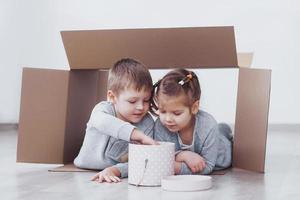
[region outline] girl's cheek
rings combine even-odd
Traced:
[[[165,120],[163,115],[159,113],[159,117],[162,122],[166,121]]]

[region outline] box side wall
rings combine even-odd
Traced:
[[[97,103],[98,93],[99,88],[98,87],[98,70],[70,70],[70,83],[68,97],[68,106],[66,126],[66,135],[64,143],[64,164],[72,162],[78,154],[84,138],[85,134],[86,125],[89,119],[92,110]]]
[[[99,70],[98,73],[98,85],[97,83],[98,89],[98,94],[97,98],[99,102],[101,101],[105,101],[107,98],[107,90],[108,70]]]
[[[63,152],[67,104],[68,84],[68,79],[69,75],[68,71],[43,69],[24,68],[23,70],[21,102],[18,139],[17,152],[17,162],[50,163],[63,163]]]
[[[234,31],[233,27],[205,27],[183,28],[168,28],[146,29],[101,30],[69,31],[62,31],[61,33],[64,45],[71,69],[109,69],[118,59],[126,57],[132,57],[139,60],[145,64],[150,68],[176,68],[180,67],[193,68],[228,68],[237,67],[237,60]]]
[[[252,62],[253,58],[253,53],[251,52],[247,52],[249,53],[239,53],[237,54],[238,62],[238,66],[241,67],[247,67],[247,68],[251,67]]]
[[[271,83],[271,71],[272,70],[239,68],[239,74],[238,89],[237,102],[236,117],[234,138],[233,155],[233,166],[239,168],[259,172],[264,172],[265,164],[266,143],[267,137],[268,119]]]

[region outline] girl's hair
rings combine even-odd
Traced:
[[[199,82],[197,75],[193,72],[185,69],[177,69],[171,71],[164,76],[161,80],[154,84],[152,93],[151,108],[151,112],[154,113],[158,110],[157,100],[159,95],[163,94],[168,96],[175,97],[183,94],[186,96],[186,100],[184,103],[185,105],[190,106],[195,102],[200,99],[201,94],[201,90]]]
[[[115,63],[113,67],[110,69],[108,77],[108,90],[111,90],[117,94],[118,94],[122,91],[126,90],[127,88],[132,87],[138,91],[142,90],[143,89],[150,91],[152,91],[152,83],[153,85],[152,79],[150,73],[148,69],[145,65],[138,61],[131,58],[123,58]]]

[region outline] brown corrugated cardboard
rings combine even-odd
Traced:
[[[173,68],[185,66],[191,68],[227,68],[238,67],[235,40],[233,27],[197,27],[195,28],[171,28],[149,29],[133,29],[111,30],[95,30],[73,31],[62,31],[61,33],[67,55],[71,69],[106,69],[111,67],[116,60],[125,57],[133,57],[140,60],[150,68]]]
[[[48,171],[53,172],[86,172],[97,171],[99,170],[94,170],[84,169],[78,168],[72,163],[68,163],[70,164],[67,164],[57,167],[53,169],[49,169]]]
[[[241,68],[239,71],[238,90],[236,114],[233,159],[233,166],[244,169],[261,172],[264,172],[265,162],[265,156],[267,135],[268,121],[269,106],[271,75],[271,70]]]
[[[99,171],[97,170],[77,168],[73,163],[68,163],[70,164],[66,164],[52,169],[50,169],[47,171],[54,172],[86,172]],[[210,175],[225,175],[228,171],[232,171],[231,170],[229,167],[228,169],[220,170],[213,171]]]
[[[175,68],[181,67],[190,68],[238,68],[238,65],[233,27],[202,27],[196,28],[137,29],[113,30],[63,31],[62,36],[70,66],[72,71],[36,69],[24,69],[23,78],[17,160],[23,162],[58,163],[68,163],[72,161],[79,151],[84,135],[85,126],[92,108],[100,100],[104,100],[106,96],[106,89],[107,71],[98,71],[89,69],[109,69],[115,61],[123,57],[132,57],[140,60],[152,69]],[[270,70],[239,68],[239,80],[236,116],[234,146],[233,153],[234,157],[233,166],[260,172],[264,171],[270,91]]]
[[[253,53],[238,53],[237,58],[238,56],[238,66],[241,67],[250,67],[252,63],[253,55]]]
[[[23,73],[19,130],[17,154],[17,162],[24,162],[49,163],[68,163],[73,161],[74,157],[78,152],[82,142],[85,132],[86,123],[90,115],[91,110],[98,101],[106,99],[106,94],[98,92],[106,89],[106,83],[107,71],[89,70],[81,70],[71,71],[44,69],[24,68]]]
[[[65,71],[33,69],[25,68],[23,71],[21,107],[20,112],[19,130],[17,152],[17,161],[24,162],[38,162],[53,163],[62,162],[63,156],[65,131],[66,113],[68,89],[68,82],[69,74]]]

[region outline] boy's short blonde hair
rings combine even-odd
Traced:
[[[108,77],[108,90],[111,90],[117,95],[122,91],[130,87],[137,90],[138,91],[143,90],[141,89],[146,90],[150,92],[152,91],[153,85],[152,79],[149,71],[147,67],[143,64],[131,58],[123,58],[115,63],[113,67],[110,69]]]

